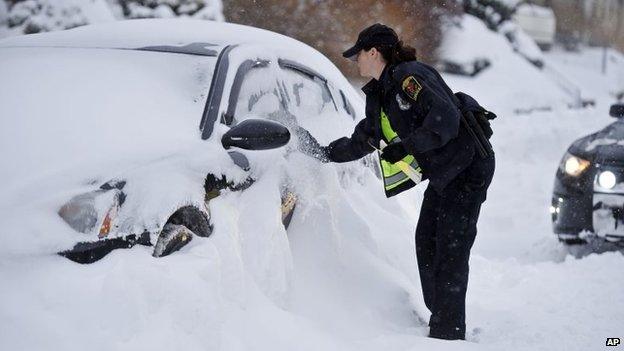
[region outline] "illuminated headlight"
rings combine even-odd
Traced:
[[[561,163],[560,168],[567,174],[575,177],[581,175],[590,165],[590,161],[580,158],[569,153],[566,153]]]
[[[614,173],[610,171],[604,171],[599,174],[598,179],[598,184],[603,188],[607,189],[611,189],[615,187],[617,181],[616,177]]]

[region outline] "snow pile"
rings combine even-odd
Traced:
[[[533,39],[521,28],[513,22],[509,21],[504,24],[500,30],[509,40],[514,50],[538,67],[543,66],[544,59],[542,51]]]
[[[515,109],[529,110],[534,109],[547,109],[560,106],[565,106],[572,100],[569,96],[537,68],[515,52],[508,40],[501,34],[491,31],[479,20],[475,16],[464,15],[459,23],[448,28],[445,32],[443,43],[440,49],[440,58],[455,62],[472,62],[485,57],[492,65],[477,75],[475,79],[481,88],[474,96],[489,107],[496,108],[511,107]],[[452,88],[457,91],[472,90],[474,83],[473,78],[452,76]]]
[[[565,77],[567,84],[577,90],[583,99],[593,101],[601,100],[601,103],[606,104],[612,101],[617,95],[624,92],[624,56],[621,52],[608,48],[605,54],[604,48],[590,47],[583,47],[577,52],[569,52],[556,47],[552,51],[545,55],[546,63],[555,71],[557,75]],[[607,70],[602,72],[603,62]]]

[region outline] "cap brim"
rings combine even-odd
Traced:
[[[355,45],[342,53],[342,56],[352,61],[356,61],[357,60],[357,56],[359,52],[362,49],[357,45]]]

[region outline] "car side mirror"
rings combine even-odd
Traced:
[[[268,120],[260,119],[247,119],[234,126],[227,132],[223,135],[221,141],[224,148],[236,147],[249,150],[262,150],[278,148],[287,144],[290,139],[290,133],[288,129],[280,123]]]
[[[617,104],[613,104],[610,108],[610,116],[617,118],[621,118],[624,117],[624,103],[615,103]]]

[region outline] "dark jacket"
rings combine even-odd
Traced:
[[[460,113],[453,93],[436,70],[429,66],[417,61],[411,61],[393,65],[386,65],[378,82],[374,78],[362,88],[366,96],[366,117],[358,123],[351,137],[343,137],[329,144],[329,159],[334,162],[346,162],[358,159],[373,151],[373,144],[377,149],[382,138],[380,122],[380,110],[382,106],[389,119],[391,126],[401,139],[406,151],[414,156],[422,168],[424,179],[429,179],[431,186],[439,192],[471,163],[475,155],[474,142],[464,127],[460,127]],[[405,88],[414,78],[416,82],[409,88]]]

